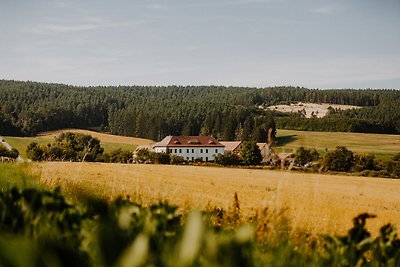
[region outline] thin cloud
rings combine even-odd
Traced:
[[[331,15],[335,14],[338,10],[339,9],[335,6],[331,5],[327,6],[325,6],[314,8],[310,10],[313,14],[314,13],[325,15]]]

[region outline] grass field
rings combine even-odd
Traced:
[[[29,144],[33,142],[37,142],[40,144],[46,144],[54,142],[54,138],[62,132],[72,132],[85,134],[89,134],[94,137],[98,138],[101,142],[102,147],[105,149],[105,152],[110,152],[117,149],[129,150],[133,151],[138,145],[142,145],[149,144],[153,142],[152,140],[140,138],[120,136],[95,132],[86,130],[72,129],[66,129],[62,130],[48,132],[44,132],[35,137],[18,137],[4,136],[5,141],[18,150],[23,158],[26,158],[26,149]]]
[[[304,229],[316,235],[329,233],[342,234],[351,227],[352,223],[351,219],[362,212],[370,212],[378,216],[369,222],[368,227],[376,234],[379,227],[390,222],[400,227],[400,180],[296,173],[292,172],[227,168],[164,165],[134,165],[89,163],[49,162],[35,165],[40,170],[42,182],[51,187],[60,186],[71,195],[78,193],[93,194],[110,200],[122,195],[147,204],[161,199],[180,206],[202,208],[217,206],[227,209],[232,205],[234,193],[238,193],[242,215],[249,217],[263,211],[266,207],[270,210],[278,210],[287,209],[286,214],[295,229]]]
[[[326,149],[331,150],[338,146],[345,146],[354,152],[366,154],[371,153],[375,154],[376,158],[381,159],[390,159],[395,154],[400,152],[400,135],[375,134],[353,133],[331,132],[313,132],[305,131],[285,130],[277,129],[277,143],[274,149],[278,152],[292,152],[296,151],[298,147],[302,146],[310,148],[316,148],[320,153],[324,154]]]

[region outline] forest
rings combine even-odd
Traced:
[[[251,140],[261,142],[268,140],[268,129],[273,128],[272,139],[275,135],[276,128],[318,131],[366,132],[400,134],[400,90],[366,90],[344,89],[321,90],[296,87],[281,87],[259,88],[212,86],[107,86],[85,87],[22,81],[0,80],[0,134],[27,136],[44,131],[68,128],[94,129],[120,135],[133,136],[158,140],[168,135],[209,135],[226,140]],[[344,104],[362,106],[362,109],[344,110],[331,110],[324,118],[305,118],[300,114],[285,114],[260,108],[271,105],[298,102]]]

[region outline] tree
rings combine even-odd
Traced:
[[[353,166],[355,162],[355,157],[352,151],[348,150],[347,148],[342,146],[338,146],[334,151],[329,152],[325,155],[324,162],[325,167],[329,170],[340,171],[346,171],[344,172],[350,171],[350,170]]]
[[[257,165],[261,162],[262,158],[261,152],[258,146],[255,142],[249,141],[244,141],[242,147],[240,154],[241,152],[241,157],[243,164],[248,165]]]
[[[303,166],[308,163],[319,159],[319,154],[317,150],[313,148],[314,149],[307,149],[303,147],[299,147],[296,152],[295,157],[295,162],[300,165]]]
[[[26,153],[28,158],[34,161],[41,161],[43,158],[44,152],[42,148],[41,148],[37,142],[33,142],[28,145]]]

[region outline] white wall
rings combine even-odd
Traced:
[[[198,158],[200,158],[204,161],[213,161],[215,157],[215,155],[220,154],[224,154],[224,147],[170,147],[169,150],[169,154],[173,155],[182,156],[185,160],[192,161]],[[156,153],[160,153],[162,152],[166,153],[166,147],[156,147],[155,150]]]

